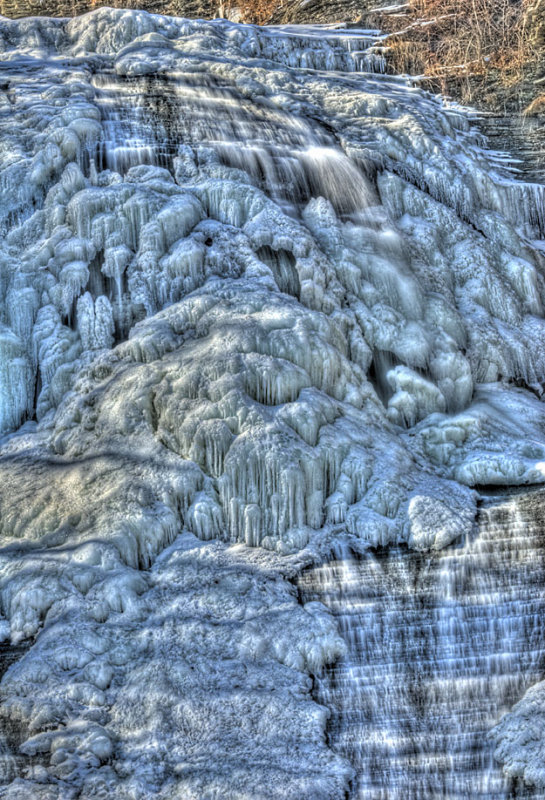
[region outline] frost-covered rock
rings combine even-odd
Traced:
[[[2,680],[5,713],[19,725],[22,758],[43,760],[44,771],[21,773],[5,796],[59,796],[164,797],[342,797],[351,770],[325,746],[325,711],[310,701],[309,676],[337,657],[343,646],[325,609],[313,604],[301,608],[285,577],[341,536],[358,549],[401,542],[419,550],[439,549],[472,530],[477,486],[542,483],[545,479],[545,417],[540,397],[545,380],[544,261],[534,241],[544,236],[543,191],[497,171],[463,112],[380,73],[381,61],[367,51],[375,36],[361,32],[271,29],[170,18],[103,8],[76,20],[0,20],[1,55],[7,103],[0,108],[0,474],[0,606],[13,643],[35,642]]]
[[[529,689],[523,697],[492,731],[497,744],[495,756],[504,766],[505,772],[514,779],[521,779],[530,786],[540,789],[545,788],[545,770],[544,766],[545,746],[543,735],[543,725],[545,720],[544,687],[543,683],[538,683]]]

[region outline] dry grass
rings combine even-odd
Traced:
[[[222,15],[227,16],[233,12],[238,11],[241,22],[263,25],[270,22],[275,12],[281,4],[281,0],[224,0],[223,6],[221,10]]]
[[[498,83],[507,87],[519,82],[526,66],[535,55],[532,49],[528,11],[535,0],[411,0],[403,18],[386,16],[378,23],[391,32],[390,40],[391,66],[397,71],[424,75],[440,85],[447,81],[459,82],[465,100],[471,100],[472,88],[480,78],[485,79],[492,70]]]
[[[541,94],[533,100],[524,110],[524,116],[539,116],[545,114],[545,94]]]

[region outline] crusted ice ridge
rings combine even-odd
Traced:
[[[0,90],[0,324],[0,536],[0,592],[2,620],[14,643],[37,637],[29,654],[2,679],[6,710],[18,723],[27,772],[9,786],[8,797],[39,796],[113,796],[255,797],[258,783],[265,797],[342,798],[350,770],[325,747],[325,713],[309,700],[308,676],[339,655],[342,645],[324,608],[300,609],[279,566],[284,557],[307,559],[338,536],[360,549],[403,542],[418,550],[441,549],[473,528],[477,486],[542,483],[545,476],[545,418],[540,397],[545,379],[544,262],[533,242],[543,235],[542,188],[515,182],[495,168],[464,113],[383,74],[369,52],[371,33],[271,29],[161,17],[139,12],[103,9],[75,20],[0,20],[3,81]],[[184,582],[203,560],[226,570],[236,622],[222,618],[209,629],[209,603],[222,605],[229,592],[207,594]],[[254,684],[262,693],[244,725],[224,743],[199,720],[216,712],[228,730]],[[131,743],[135,700],[141,701],[147,729],[181,735],[188,761],[159,734]],[[241,685],[231,710],[211,708],[210,695]],[[301,685],[288,738],[280,710],[292,702],[288,684]],[[269,769],[260,758],[282,728],[282,751]],[[177,629],[177,592],[187,593],[187,628]],[[190,664],[208,658],[201,694]],[[118,664],[108,653],[116,637],[128,648]],[[170,707],[188,685],[187,706]],[[241,589],[236,570],[252,574]],[[158,633],[145,625],[155,613]],[[286,617],[271,612],[286,602]]]

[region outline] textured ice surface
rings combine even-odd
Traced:
[[[43,554],[27,557],[27,567],[53,573],[61,567],[65,586],[53,586],[45,576],[16,601],[16,589],[11,603],[29,602],[49,592],[48,622],[30,651],[4,675],[2,715],[9,725],[25,732],[18,740],[26,769],[5,790],[5,798],[47,797],[170,798],[320,798],[341,797],[343,784],[352,772],[348,765],[325,748],[323,730],[328,712],[310,700],[311,681],[306,673],[341,654],[344,645],[321,603],[298,604],[294,588],[283,579],[279,566],[241,548],[201,542],[187,533],[163,553],[148,573],[128,569],[114,549],[94,542],[80,548],[71,560],[57,550],[45,568]]]
[[[266,29],[102,9],[75,20],[0,20],[0,372],[0,536],[0,621],[14,643],[33,641],[32,649],[4,675],[2,689],[7,717],[18,725],[12,744],[23,752],[7,797],[149,797],[242,798],[269,797],[341,798],[351,769],[324,744],[325,711],[310,700],[308,676],[338,656],[342,644],[326,611],[318,606],[302,609],[284,577],[342,536],[358,549],[403,542],[421,551],[442,548],[473,527],[477,486],[540,483],[545,479],[545,417],[540,397],[545,379],[544,257],[531,243],[544,236],[543,188],[514,182],[489,159],[464,113],[383,74],[369,34]]]

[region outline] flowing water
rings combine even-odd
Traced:
[[[103,116],[104,139],[85,155],[95,170],[109,169],[124,175],[132,167],[150,163],[173,171],[173,160],[181,145],[199,148],[202,161],[217,159],[224,165],[241,169],[288,213],[295,215],[311,197],[327,197],[340,214],[357,211],[366,205],[367,189],[358,168],[342,151],[335,136],[322,121],[309,119],[292,111],[283,110],[263,97],[257,101],[246,96],[231,83],[207,71],[176,72],[171,70],[165,76],[121,77],[110,71],[99,71],[93,78],[97,101]],[[345,73],[368,71],[378,75],[384,71],[384,60],[373,52],[374,33],[364,31],[337,31],[317,26],[297,29],[269,29],[270,48],[302,41],[304,46],[286,47],[286,60],[314,69],[335,70]],[[324,41],[330,42],[331,50],[325,58],[320,48]]]
[[[489,731],[531,685],[542,679],[545,671],[545,581],[543,496],[539,494],[484,505],[474,535],[435,554],[417,554],[402,547],[370,552],[360,557],[341,551],[331,563],[307,571],[298,582],[303,600],[320,600],[336,615],[349,653],[317,681],[316,692],[321,703],[332,709],[329,730],[331,747],[349,758],[357,772],[351,796],[363,800],[387,800],[427,798],[488,798],[542,798],[545,794],[508,782],[494,760]]]

